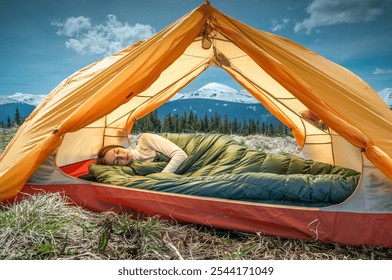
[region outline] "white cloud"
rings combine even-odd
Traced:
[[[377,67],[373,72],[373,74],[377,75],[388,74],[392,74],[392,69],[385,69],[379,68]]]
[[[82,16],[75,18],[76,17],[71,17],[62,22],[58,21],[51,23],[58,28],[57,34],[70,37],[65,43],[66,47],[80,54],[86,55],[95,54],[101,54],[110,55],[138,41],[152,36],[155,32],[153,26],[136,23],[135,25],[131,25],[126,22],[122,24],[115,15],[108,15],[106,21],[101,24],[92,24],[91,19]]]
[[[382,8],[384,0],[315,0],[307,7],[306,11],[310,16],[301,22],[296,23],[294,28],[295,32],[299,32],[305,30],[307,34],[311,33],[313,29],[323,26],[328,26],[345,23],[370,22],[383,12]]]
[[[71,17],[67,18],[64,22],[55,21],[51,24],[60,28],[57,32],[58,35],[64,35],[70,37],[77,35],[78,33],[91,28],[91,20],[88,18],[81,16],[77,17]]]
[[[286,18],[284,18],[280,23],[278,20],[274,20],[271,22],[272,26],[271,30],[274,32],[281,30],[286,28],[290,21],[290,19]]]

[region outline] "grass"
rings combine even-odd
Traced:
[[[5,149],[8,144],[11,140],[13,136],[17,129],[16,128],[6,129],[0,128],[0,156]]]
[[[131,258],[139,259],[141,254],[146,257],[154,250],[159,251],[161,245],[157,240],[162,230],[162,224],[155,218],[145,220],[134,218],[127,214],[119,215],[110,212],[104,213],[93,213],[82,208],[69,205],[66,199],[57,193],[47,194],[33,195],[27,199],[12,205],[2,205],[0,213],[0,246],[0,259],[127,259]]]
[[[18,203],[10,205],[0,204],[0,259],[17,259],[21,260],[32,259],[60,259],[75,260],[82,259],[105,260],[109,259],[158,260],[184,259],[191,260],[305,260],[392,259],[392,249],[364,246],[357,247],[345,246],[333,243],[329,244],[324,244],[317,241],[305,241],[227,231],[199,226],[194,224],[182,224],[159,219],[159,217],[143,217],[139,215],[131,215],[127,213],[117,214],[110,212],[96,213],[69,204],[66,198],[59,193],[50,193],[46,194],[36,194]]]

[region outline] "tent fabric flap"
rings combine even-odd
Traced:
[[[290,41],[268,33],[251,29],[236,21],[235,25],[240,31],[230,29],[223,25],[216,25],[215,28],[223,33],[239,46],[266,72],[277,81],[308,108],[317,114],[321,119],[342,136],[356,146],[367,151],[366,154],[372,162],[392,179],[392,171],[390,167],[392,163],[392,113],[386,105],[368,85],[346,69]],[[329,73],[322,73],[322,69],[327,69]],[[374,143],[377,149],[369,149]]]
[[[147,88],[159,77],[160,73],[179,57],[185,49],[199,34],[209,12],[205,10],[206,6],[202,5],[153,37],[139,44],[135,47],[126,49],[110,57],[97,62],[77,72],[65,80],[49,94],[47,99],[37,107],[34,113],[17,133],[0,158],[0,200],[15,196],[40,163],[48,157],[60,144],[62,136],[69,132],[76,131],[106,115],[121,105],[129,101]],[[26,139],[22,136],[26,134],[32,136]]]

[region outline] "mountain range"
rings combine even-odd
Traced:
[[[219,114],[222,118],[226,115],[231,122],[236,118],[239,122],[253,118],[256,121],[275,124],[280,122],[268,111],[251,95],[245,90],[238,90],[220,83],[209,83],[195,91],[187,92],[179,92],[167,102],[158,108],[158,116],[161,121],[168,114],[176,114],[181,115],[192,112],[200,119],[206,115],[209,117]],[[15,116],[16,108],[18,108],[21,117],[27,117],[46,96],[33,94],[15,93],[16,94],[5,96],[0,94],[0,122],[6,123],[9,117],[12,121]],[[392,88],[386,88],[378,93],[392,110]]]
[[[189,99],[208,99],[213,100],[226,101],[235,103],[250,104],[255,104],[260,103],[254,97],[245,90],[239,90],[235,89],[223,84],[213,82],[205,85],[197,90],[186,93],[178,92],[174,97],[170,99],[170,102],[175,101]]]
[[[168,114],[178,114],[179,116],[193,112],[199,119],[206,115],[210,117],[215,115],[215,113],[219,114],[222,118],[226,115],[231,122],[236,118],[239,122],[253,118],[256,121],[268,123],[279,123],[279,121],[271,114],[252,96],[246,90],[237,90],[226,85],[218,83],[210,83],[195,91],[189,92],[180,92],[162,106],[158,108],[158,118],[163,121],[164,117]],[[0,96],[0,121],[7,122],[7,118],[14,119],[17,107],[22,117],[27,117],[34,109],[45,97],[45,95],[34,95],[30,94],[16,93],[17,94],[6,96]]]
[[[216,114],[220,115],[222,119],[227,116],[228,120],[232,122],[235,118],[239,122],[251,119],[269,124],[276,124],[280,123],[264,106],[245,90],[237,90],[226,85],[218,83],[209,83],[195,91],[189,92],[179,92],[167,102],[158,108],[158,118],[162,120],[167,114],[182,116],[185,112],[189,115],[190,111],[199,118],[208,117],[208,118],[212,117]]]
[[[16,109],[18,108],[20,116],[23,118],[25,118],[30,115],[30,114],[35,108],[47,95],[36,95],[32,94],[14,93],[16,94],[6,96],[0,95],[0,122],[7,123],[8,117],[12,122],[15,117]]]

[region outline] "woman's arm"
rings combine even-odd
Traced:
[[[189,156],[180,148],[175,144],[169,140],[161,136],[154,134],[148,133],[144,133],[139,140],[139,145],[141,144],[147,146],[152,149],[156,151],[160,152],[171,158],[171,159],[167,165],[161,172],[165,172],[174,173],[185,159]]]

